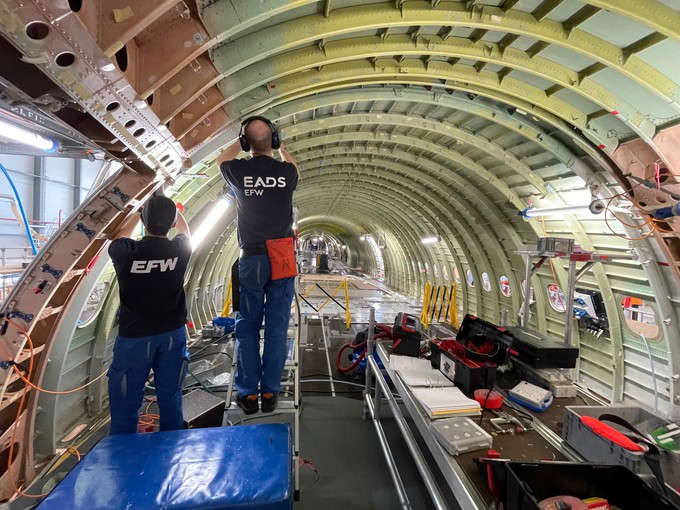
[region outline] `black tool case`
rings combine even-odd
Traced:
[[[456,336],[456,340],[464,346],[469,359],[482,362],[492,362],[499,366],[504,365],[509,361],[509,357],[515,341],[515,337],[507,328],[501,327],[481,319],[467,313]],[[491,353],[483,353],[474,348],[475,345],[479,345],[484,342],[490,342],[496,346]]]
[[[468,396],[472,396],[475,390],[484,388],[488,389],[492,388],[496,380],[497,365],[491,362],[480,362],[469,359],[463,346],[457,341],[450,339],[437,339],[432,342],[431,349],[431,363],[434,368],[439,370]]]
[[[574,368],[579,354],[579,349],[562,342],[555,338],[529,329],[524,329],[520,327],[511,327],[507,329],[514,334],[515,338],[513,349],[518,352],[517,359],[522,362],[531,367],[540,369],[545,368]]]
[[[418,357],[420,353],[420,345],[422,337],[420,320],[414,315],[401,312],[395,318],[393,330],[393,353],[414,357]]]

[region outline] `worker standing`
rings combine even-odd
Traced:
[[[271,120],[256,115],[242,122],[238,141],[223,152],[217,159],[220,171],[235,195],[237,206],[237,230],[239,246],[240,307],[235,330],[238,354],[235,384],[238,395],[236,401],[246,415],[256,413],[258,409],[258,396],[262,396],[262,412],[272,412],[276,407],[287,350],[287,333],[294,290],[294,278],[297,273],[294,253],[292,196],[300,173],[290,153],[280,145],[279,135]],[[264,319],[264,353],[260,356],[260,330]],[[241,150],[250,153],[250,159],[235,159]],[[278,150],[282,162],[273,158],[273,150]]]
[[[164,196],[153,196],[144,207],[141,218],[146,230],[144,237],[138,241],[129,238],[140,218],[134,214],[114,236],[109,251],[117,276],[120,292],[120,310],[119,333],[114,345],[113,359],[108,372],[111,422],[110,434],[133,433],[137,431],[139,413],[149,372],[153,369],[157,400],[160,411],[160,430],[174,430],[184,428],[182,408],[182,383],[187,369],[186,330],[187,311],[184,289],[184,277],[191,254],[190,233],[186,222],[172,200]],[[168,239],[168,231],[176,226],[177,235],[172,239]]]

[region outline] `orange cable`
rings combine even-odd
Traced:
[[[33,384],[30,380],[34,367],[34,345],[29,333],[18,324],[7,317],[6,320],[25,336],[29,345],[30,354],[28,372],[28,378],[23,375],[15,363],[13,369],[25,383],[20,401],[16,418],[12,427],[12,432],[10,442],[7,470],[8,476],[15,491],[15,495],[19,495],[29,498],[41,498],[47,496],[48,493],[37,495],[27,494],[17,487],[15,482],[11,474],[11,468],[17,425],[20,418],[29,386],[40,392],[52,394],[69,394],[80,390],[92,384],[103,377],[106,373],[105,371],[95,379],[77,388],[70,390],[61,392],[43,389]],[[81,455],[75,447],[70,447],[66,450],[74,453],[80,461]],[[11,360],[11,357],[4,346],[1,346]]]
[[[36,495],[28,494],[19,489],[12,476],[11,470],[14,447],[17,427],[28,391],[28,387],[24,386],[22,395],[19,404],[16,418],[13,424],[8,455],[7,468],[7,474],[11,484],[15,491],[12,497],[18,495],[33,499],[38,499],[46,496],[48,493]],[[34,355],[34,349],[32,341],[29,334],[21,326],[7,318],[5,319],[16,328],[21,333],[26,336],[31,353],[28,370],[29,378],[33,371]]]
[[[561,290],[557,281],[557,280],[552,258],[548,259],[553,279],[553,283],[557,289]],[[543,216],[541,218],[541,227],[545,236],[548,237],[547,231],[545,227],[545,220]],[[565,306],[565,312],[566,310],[566,305],[563,301],[559,291],[557,294],[558,303],[559,303]]]
[[[79,387],[70,390],[64,391],[58,391],[48,390],[40,387],[34,384],[28,379],[23,375],[15,364],[13,367],[15,371],[24,382],[29,386],[35,389],[40,392],[49,394],[58,395],[63,395],[73,393],[85,388],[96,382],[104,376],[106,375],[107,371],[106,371],[101,374],[96,378],[85,384]]]
[[[66,451],[72,454],[76,455],[78,461],[82,460],[81,459],[81,454],[76,447],[70,446],[67,449],[66,447]]]

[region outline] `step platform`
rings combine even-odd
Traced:
[[[109,436],[102,438],[37,508],[41,510],[85,510],[164,509],[181,510],[198,509],[227,510],[247,508],[251,510],[291,510],[293,503],[293,476],[291,430],[288,424],[260,424]]]

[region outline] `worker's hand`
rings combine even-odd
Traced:
[[[296,166],[297,169],[297,165],[295,161],[289,151],[282,145],[278,150],[280,156],[283,161],[290,163]],[[298,173],[299,175],[299,171],[298,169]]]

